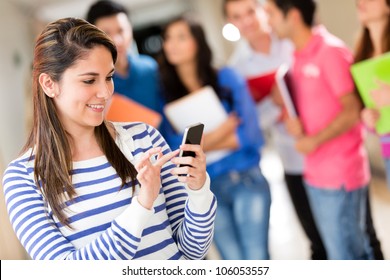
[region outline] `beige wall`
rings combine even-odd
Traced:
[[[8,162],[17,156],[22,145],[25,141],[26,134],[25,127],[25,80],[29,73],[32,49],[30,41],[29,23],[24,14],[8,2],[0,0],[0,33],[2,37],[0,47],[0,94],[1,98],[0,107],[0,129],[1,133],[0,142],[0,174],[3,175],[4,168]],[[14,234],[8,218],[4,200],[2,188],[0,179],[0,259],[16,259],[25,258],[25,254]]]
[[[319,21],[323,23],[329,30],[331,32],[336,35],[342,39],[352,48],[359,30],[359,26],[356,15],[355,0],[317,0],[318,4],[318,17]]]
[[[24,250],[20,244],[14,233],[8,217],[4,199],[3,190],[0,193],[0,252],[0,260],[18,259],[22,259],[26,258],[26,254]],[[0,174],[3,174],[4,170],[4,165],[3,158],[0,152]]]

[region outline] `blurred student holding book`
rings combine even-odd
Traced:
[[[230,60],[230,64],[242,75],[247,79],[250,85],[257,76],[258,81],[269,73],[273,73],[272,82],[273,87],[275,84],[275,71],[283,64],[290,64],[292,59],[293,51],[293,45],[289,40],[283,39],[279,39],[276,34],[273,34],[268,26],[265,12],[263,8],[257,0],[224,0],[223,7],[225,16],[227,20],[238,28],[242,37]],[[314,221],[303,182],[303,156],[295,150],[295,139],[289,135],[282,119],[285,115],[281,110],[279,104],[275,103],[275,94],[273,93],[260,100],[258,107],[258,112],[260,120],[269,119],[262,126],[263,131],[271,132],[270,138],[272,145],[278,153],[282,161],[285,181],[296,212],[299,220],[310,242],[311,254],[311,259],[326,259],[326,252],[322,241]],[[257,85],[270,91],[272,89],[265,84]]]
[[[366,213],[367,190],[370,177],[368,160],[363,142],[363,129],[359,120],[361,105],[358,97],[354,92],[354,84],[349,70],[354,58],[342,41],[327,32],[323,26],[313,28],[316,5],[315,0],[267,0],[266,7],[269,17],[269,23],[280,38],[290,38],[295,46],[294,59],[291,69],[291,74],[294,84],[295,99],[300,118],[289,118],[286,123],[290,133],[297,138],[296,149],[305,155],[304,180],[309,200],[315,220],[326,249],[328,259],[372,259],[373,255],[365,225]]]
[[[206,171],[205,155],[199,145],[184,145],[180,149],[195,152],[196,157],[177,157],[178,150],[172,152],[157,130],[143,123],[113,123],[104,120],[106,106],[113,93],[114,87],[112,79],[117,54],[115,46],[106,34],[95,26],[81,19],[65,18],[48,24],[37,39],[34,53],[33,72],[34,125],[21,156],[8,165],[3,178],[4,193],[10,220],[19,239],[32,259],[200,259],[204,258],[212,241],[216,204],[215,198],[210,189],[210,181]],[[186,169],[176,168],[177,164],[191,164]],[[186,170],[190,176],[177,177]]]
[[[132,26],[129,20],[129,15],[128,11],[122,4],[108,0],[99,0],[91,5],[86,16],[87,21],[95,25],[106,33],[114,42],[118,51],[118,59],[116,63],[116,71],[113,77],[115,88],[115,92],[125,96],[138,103],[156,112],[160,112],[160,93],[159,88],[157,63],[153,58],[146,55],[136,54],[129,51],[133,44],[133,37]],[[146,109],[144,114],[148,113]]]
[[[290,64],[293,48],[292,43],[287,40],[281,40],[270,31],[266,21],[266,15],[260,4],[255,0],[223,0],[223,11],[227,20],[239,29],[242,38],[237,44],[228,62],[236,71],[246,79],[253,98],[256,103],[258,112],[262,116],[258,119],[263,132],[268,133],[275,123],[280,115],[281,111],[279,107],[274,104],[270,95],[274,84],[274,76],[279,66],[284,63]]]
[[[229,114],[220,126],[204,135],[204,148],[205,152],[218,151],[224,149],[229,151],[227,155],[213,162],[208,162],[207,169],[213,183],[212,189],[218,200],[218,206],[215,227],[215,243],[223,259],[269,259],[268,242],[269,218],[271,200],[269,186],[259,167],[260,155],[260,148],[263,144],[263,138],[256,118],[252,118],[256,113],[256,109],[245,82],[233,69],[226,67],[217,70],[212,67],[212,53],[206,40],[203,28],[195,19],[187,15],[174,19],[167,24],[163,32],[164,45],[159,68],[163,87],[163,94],[167,103],[183,99],[206,86],[212,87],[224,109]],[[161,131],[172,148],[178,146],[182,137],[180,132],[174,130],[171,123],[165,121]],[[213,110],[206,112],[201,108],[192,108],[200,114],[214,114]],[[176,115],[180,119],[186,116]]]
[[[390,0],[373,0],[369,1],[363,0],[359,0],[356,2],[357,8],[357,12],[359,20],[362,26],[362,33],[357,44],[355,54],[355,62],[358,62],[373,58],[378,57],[385,53],[390,52]],[[361,114],[363,122],[369,129],[374,130],[380,115],[379,109],[386,107],[390,107],[390,83],[379,82],[376,90],[372,92],[372,97],[376,105],[376,108],[364,108]],[[390,134],[385,135],[381,135],[380,138],[382,153],[385,163],[388,186],[390,189]]]

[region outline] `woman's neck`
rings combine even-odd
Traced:
[[[68,132],[70,136],[68,137],[71,149],[72,157],[72,161],[78,161],[85,160],[104,155],[97,141],[94,130],[93,128],[88,130],[81,130],[76,131]]]
[[[197,90],[201,88],[202,84],[198,77],[197,70],[195,63],[186,63],[176,67],[178,75],[182,82],[189,92],[192,92]]]
[[[384,32],[387,24],[387,22],[383,20],[384,21],[376,21],[371,23],[367,25],[367,27],[369,31],[374,50],[373,51],[373,55],[374,57],[382,54],[387,50],[383,50],[383,44],[382,44]]]

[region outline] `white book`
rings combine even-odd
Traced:
[[[199,90],[191,93],[183,97],[165,105],[164,112],[167,118],[177,133],[183,133],[186,127],[194,123],[202,123],[205,125],[204,130],[204,134],[214,130],[224,122],[229,117],[217,95],[211,86],[205,86]],[[223,158],[231,152],[230,150],[219,150],[219,151],[206,152],[207,163],[209,164]]]
[[[275,79],[276,79],[276,83],[279,90],[285,106],[288,114],[291,117],[298,117],[298,113],[295,106],[293,99],[293,92],[290,77],[288,72],[290,67],[286,64],[282,64],[277,71]]]

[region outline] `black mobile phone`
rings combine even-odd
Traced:
[[[204,124],[200,123],[196,123],[185,128],[182,144],[192,144],[199,145],[201,142],[203,132],[204,128]],[[195,157],[195,153],[191,151],[186,151],[180,150],[180,152],[179,156],[182,157],[190,156]],[[179,167],[185,166],[187,165],[179,165]]]

